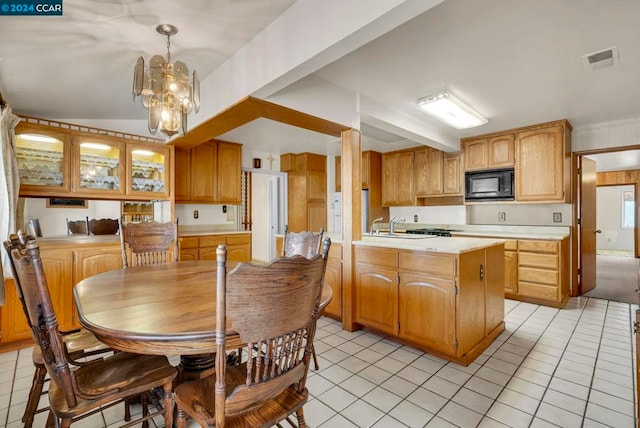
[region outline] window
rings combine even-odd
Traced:
[[[635,228],[635,196],[634,191],[622,191],[622,228]]]

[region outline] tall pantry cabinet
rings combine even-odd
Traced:
[[[327,180],[326,173],[326,156],[312,153],[306,153],[294,154],[289,153],[281,155],[281,171],[288,173],[288,231],[295,232],[308,230],[317,232],[320,228],[327,229],[327,197],[326,184]]]

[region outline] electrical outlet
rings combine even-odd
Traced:
[[[416,214],[414,214],[413,219],[413,220],[416,224],[418,221],[418,215]]]
[[[499,212],[498,215],[498,221],[501,222],[505,222],[506,220],[506,213],[504,212]]]
[[[193,213],[193,215],[194,219],[198,219],[199,217],[199,212],[198,210],[194,210]]]
[[[554,212],[553,215],[553,222],[556,223],[561,223],[562,221],[562,213],[558,212]]]

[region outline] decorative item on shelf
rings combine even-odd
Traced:
[[[195,69],[192,76],[192,85],[189,81],[189,70],[185,63],[178,61],[172,64],[170,54],[170,37],[178,32],[178,28],[169,24],[162,24],[156,27],[156,32],[167,36],[167,55],[166,59],[161,55],[153,55],[146,70],[143,57],[138,58],[134,69],[133,92],[133,99],[140,95],[143,104],[149,111],[148,123],[149,131],[154,135],[158,129],[169,137],[175,134],[181,129],[183,134],[187,131],[187,115],[193,110],[198,113],[200,105],[199,82]]]

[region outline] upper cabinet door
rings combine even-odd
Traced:
[[[191,201],[212,203],[216,201],[217,185],[216,172],[218,163],[217,146],[217,142],[206,142],[191,149]]]
[[[27,123],[19,123],[15,132],[16,156],[18,165],[20,181],[20,194],[24,196],[62,195],[71,191],[71,139],[69,133],[52,129],[48,127]]]
[[[555,126],[517,133],[516,140],[517,159],[515,180],[516,192],[516,201],[537,201],[541,202],[562,201],[566,198],[565,183],[569,181],[565,178],[564,164],[566,155],[565,151],[564,126]]]
[[[170,193],[170,178],[169,174],[170,168],[171,151],[170,147],[158,145],[160,144],[129,143],[127,146],[127,169],[128,173],[127,182],[127,194],[147,198],[151,197],[168,198]]]
[[[488,143],[487,139],[477,139],[479,140],[464,141],[463,144],[465,157],[464,155],[465,169],[466,171],[471,170],[486,169],[489,163],[488,156],[488,149],[487,147]]]
[[[513,167],[515,163],[514,133],[491,138],[488,140],[489,160],[489,168],[502,168]]]
[[[125,142],[107,137],[87,135],[75,135],[73,141],[74,152],[73,161],[73,190],[77,193],[124,195],[125,191],[125,181],[124,177],[125,163]]]
[[[218,141],[217,156],[217,200],[224,203],[237,204],[241,204],[241,177],[242,147],[240,144]]]

